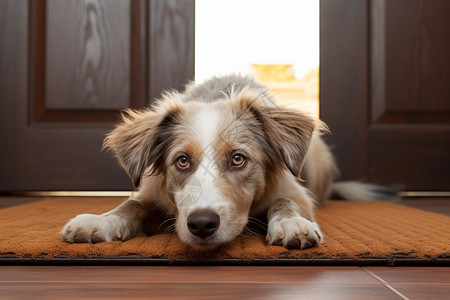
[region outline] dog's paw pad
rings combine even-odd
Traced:
[[[127,225],[118,216],[112,215],[103,215],[81,214],[69,221],[62,229],[61,234],[63,241],[70,243],[94,243],[117,240],[126,239],[129,231],[122,229]]]
[[[300,217],[296,217],[292,218],[281,219],[277,221],[269,222],[267,240],[270,245],[281,245],[287,248],[299,249],[303,249],[319,245],[322,241],[322,236],[317,223],[309,221]]]

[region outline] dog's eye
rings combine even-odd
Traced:
[[[231,162],[232,166],[237,167],[242,167],[245,163],[245,157],[241,154],[234,154]]]
[[[190,167],[189,159],[185,156],[180,156],[177,160],[177,166],[181,169],[186,169]]]

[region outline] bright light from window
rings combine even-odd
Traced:
[[[298,92],[296,98],[318,98],[319,37],[319,0],[196,0],[196,14],[195,77],[197,82],[201,82],[213,76],[234,73],[246,74],[250,72],[264,81],[275,91],[287,88]],[[299,92],[304,84],[305,78],[313,78],[314,84],[310,79],[308,85],[315,85],[316,92]],[[293,103],[293,93],[288,93],[288,102]],[[272,74],[284,72],[280,78]],[[313,109],[312,113],[317,114],[317,109]],[[287,95],[285,91],[280,94]]]

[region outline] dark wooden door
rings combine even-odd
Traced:
[[[119,113],[124,107],[144,107],[165,88],[182,88],[184,83],[194,76],[194,0],[106,0],[76,1],[38,0],[1,0],[0,5],[0,179],[0,191],[35,190],[122,190],[131,189],[130,181],[111,156],[101,152],[102,141],[105,135],[119,119]]]
[[[384,184],[397,184],[408,190],[450,190],[450,1],[446,0],[321,0],[321,50],[320,81],[321,117],[330,127],[333,134],[327,138],[335,147],[334,151],[341,169],[343,179],[363,179]]]

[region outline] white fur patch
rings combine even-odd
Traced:
[[[69,221],[64,227],[61,232],[61,235],[64,241],[71,243],[76,242],[100,242],[104,241],[108,242],[116,240],[127,240],[130,236],[129,224],[128,224],[125,219],[115,215],[106,213],[102,215],[84,214],[79,215]]]
[[[218,201],[222,198],[218,189],[215,184],[218,175],[217,166],[215,159],[215,150],[213,147],[217,137],[218,125],[221,119],[221,113],[211,105],[206,106],[202,104],[196,112],[193,117],[191,128],[197,141],[201,145],[203,153],[202,159],[196,171],[191,177],[183,189],[175,194],[175,199],[179,207],[189,207],[189,212],[198,208],[208,208],[217,209],[213,202]]]
[[[219,227],[216,233],[207,240],[212,243],[223,242],[229,240],[230,234],[226,224],[230,213],[230,201],[224,198],[217,184],[217,180],[219,175],[217,163],[215,159],[216,153],[214,147],[218,134],[218,128],[222,117],[219,111],[213,106],[203,106],[194,114],[193,119],[192,127],[194,134],[202,148],[203,152],[202,158],[195,172],[183,188],[183,189],[175,193],[175,200],[177,204],[179,213],[177,220],[177,231],[181,239],[186,243],[195,245],[202,240],[197,237],[193,236],[189,231],[186,220],[193,211],[204,209],[209,209],[215,212],[220,216],[221,222]]]
[[[269,222],[268,226],[267,241],[272,245],[283,245],[284,247],[305,249],[313,246],[318,245],[322,242],[322,234],[317,223],[308,220],[300,216],[289,218],[274,216]]]
[[[192,176],[182,191],[181,191],[177,200],[180,200],[184,203],[178,202],[176,203],[191,206],[189,212],[198,208],[210,208],[217,211],[220,207],[217,203],[223,201],[219,190],[215,184],[218,175],[217,164],[215,160],[215,150],[213,147],[216,140],[219,123],[221,120],[221,114],[213,105],[201,106],[193,118],[193,127],[194,133],[203,150],[203,154],[201,162],[196,171]]]
[[[217,137],[218,125],[221,119],[221,115],[219,111],[212,105],[202,105],[196,113],[193,118],[193,127],[194,133],[198,138],[200,143],[204,150],[204,151],[211,150],[213,144]]]
[[[201,239],[191,234],[187,226],[187,219],[190,214],[196,210],[207,209],[214,211],[220,216],[220,225],[217,231],[209,240],[212,244],[221,243],[228,240],[230,236],[227,226],[223,222],[229,214],[229,209],[230,203],[222,197],[220,190],[216,185],[216,181],[218,174],[216,162],[210,160],[204,156],[202,161],[196,171],[191,177],[183,189],[175,194],[175,198],[179,212],[177,220],[177,231],[181,240],[188,244],[195,245],[200,243]]]
[[[175,194],[175,199],[177,203],[178,207],[187,208],[187,213],[189,213],[196,209],[207,208],[217,211],[222,207],[227,205],[227,202],[223,200],[223,198],[216,184],[218,174],[217,165],[213,159],[207,155],[204,155],[200,164],[183,189]]]

